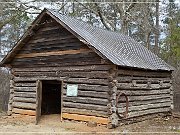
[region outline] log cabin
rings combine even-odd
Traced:
[[[172,99],[172,85],[171,74],[174,68],[169,65],[142,45],[130,37],[122,34],[119,32],[114,32],[94,27],[87,23],[74,18],[61,14],[56,11],[48,9],[44,9],[36,18],[23,36],[14,46],[2,61],[1,66],[10,68],[11,72],[10,89],[10,94],[8,108],[8,114],[13,116],[14,114],[34,116],[36,125],[43,115],[52,114],[59,114],[62,121],[64,119],[98,123],[108,125],[108,127],[117,127],[123,121],[133,120],[159,113],[166,113],[171,111]]]

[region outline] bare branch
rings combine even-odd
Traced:
[[[108,31],[109,30],[110,30],[109,26],[107,25],[104,19],[100,8],[97,3],[94,3],[97,9],[97,12],[99,16],[101,21]],[[92,1],[95,2],[94,0]]]
[[[98,12],[97,12],[92,9],[91,9],[83,4],[79,2],[77,1],[79,0],[74,0],[86,9],[90,11],[98,16],[99,16]],[[105,16],[102,16],[103,20],[107,22],[114,30],[115,28],[115,27],[113,23],[108,20]]]

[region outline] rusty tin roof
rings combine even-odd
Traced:
[[[74,33],[79,39],[84,41],[88,44],[93,47],[97,50],[104,56],[108,59],[113,63],[120,66],[131,67],[132,67],[155,70],[165,70],[169,71],[174,70],[174,68],[166,63],[166,62],[153,53],[141,44],[134,40],[134,39],[119,32],[115,32],[106,30],[100,28],[94,27],[87,23],[74,18],[69,16],[63,15],[54,10],[46,9],[45,9],[41,12],[45,12],[55,18],[57,22],[66,27],[69,31]],[[2,62],[2,64],[6,62],[7,57],[5,57],[5,58]],[[12,48],[11,53],[14,52]]]

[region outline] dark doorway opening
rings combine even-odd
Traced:
[[[53,114],[60,114],[61,112],[61,82],[59,81],[42,81],[42,96],[41,109],[41,113],[42,115]]]

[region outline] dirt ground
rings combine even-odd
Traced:
[[[145,121],[127,125],[123,125],[117,128],[113,129],[107,129],[106,126],[102,125],[98,125],[95,127],[91,127],[87,126],[87,123],[83,122],[70,121],[66,121],[60,122],[60,118],[59,115],[51,115],[43,116],[41,119],[40,123],[37,125],[34,124],[34,118],[28,117],[11,117],[1,114],[0,117],[0,135],[11,134],[16,135],[21,134],[25,135],[34,134],[32,135],[41,134],[110,134],[117,135],[121,134],[125,135],[134,134],[140,135],[138,134],[149,135],[153,134],[162,135],[166,134],[171,135],[180,134],[180,118],[174,118],[171,116],[163,118],[162,117],[154,118],[150,120],[145,120]]]

